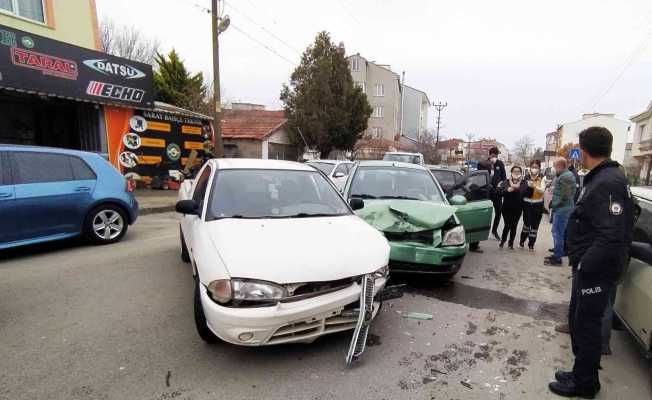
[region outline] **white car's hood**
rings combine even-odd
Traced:
[[[375,229],[357,217],[353,216],[280,219],[225,219],[213,221],[204,224],[203,233],[208,235],[231,277],[257,279],[283,284],[335,280],[372,272],[387,264],[389,256],[389,246],[385,238]]]

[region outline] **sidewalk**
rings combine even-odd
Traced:
[[[177,200],[178,192],[175,190],[161,190],[139,189],[134,192],[139,204],[139,214],[144,215],[174,211]]]

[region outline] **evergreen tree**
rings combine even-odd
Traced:
[[[284,103],[289,122],[290,134],[294,143],[299,147],[305,146],[296,128],[300,128],[309,146],[318,149],[324,158],[333,150],[352,150],[362,133],[367,127],[368,119],[373,111],[361,89],[354,86],[345,55],[344,44],[334,45],[328,32],[320,32],[311,46],[303,53],[300,64],[292,73],[289,86],[284,84],[282,89],[280,98]]]
[[[154,72],[154,88],[156,100],[164,102],[180,107],[200,112],[205,112],[207,101],[207,89],[201,72],[191,75],[186,68],[176,51],[173,49],[167,56],[157,53],[155,58],[156,64],[156,68]]]

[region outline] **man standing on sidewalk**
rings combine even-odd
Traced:
[[[572,173],[568,171],[566,159],[560,158],[553,163],[557,176],[550,208],[553,215],[553,222],[552,231],[554,246],[554,251],[553,255],[544,259],[544,265],[553,266],[558,266],[562,265],[562,258],[564,254],[565,234],[570,214],[573,208],[575,192],[575,179]]]
[[[613,138],[608,129],[601,127],[592,127],[580,132],[579,139],[583,162],[591,169],[584,179],[584,184],[575,207],[570,217],[567,231],[568,253],[573,272],[571,300],[569,308],[569,321],[572,345],[575,361],[572,372],[558,371],[555,375],[556,381],[549,384],[549,389],[560,396],[593,399],[600,388],[598,370],[600,366],[602,337],[601,333],[602,321],[612,290],[626,263],[633,234],[634,216],[634,204],[626,179],[617,162],[610,160]]]
[[[490,172],[492,189],[491,195],[491,199],[494,209],[494,218],[492,228],[492,234],[496,240],[502,240],[498,232],[498,226],[500,221],[502,208],[502,199],[497,189],[499,184],[507,179],[504,163],[499,158],[498,160],[499,151],[497,147],[492,147],[489,151],[489,158],[488,160],[491,164]]]

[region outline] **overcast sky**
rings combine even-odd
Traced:
[[[225,12],[231,16],[232,25],[221,37],[222,84],[225,100],[262,103],[271,108],[280,108],[279,93],[282,83],[287,82],[300,53],[322,29],[330,32],[334,41],[344,42],[348,54],[359,53],[368,59],[390,65],[395,72],[406,71],[406,83],[426,92],[432,101],[447,101],[449,105],[444,111],[442,134],[448,137],[462,137],[471,131],[476,137],[493,137],[510,147],[522,135],[530,135],[543,147],[546,132],[553,131],[557,124],[579,119],[584,112],[614,113],[624,119],[643,111],[652,99],[652,3],[648,0],[550,0],[546,1],[502,0],[460,0],[454,1],[410,0],[226,0]],[[109,17],[120,24],[135,25],[148,35],[159,39],[165,52],[174,47],[192,71],[203,71],[207,77],[212,77],[210,17],[201,7],[210,7],[210,0],[97,0],[99,18]],[[252,38],[271,48],[277,55],[255,42]],[[436,113],[431,109],[429,117],[431,126]]]

